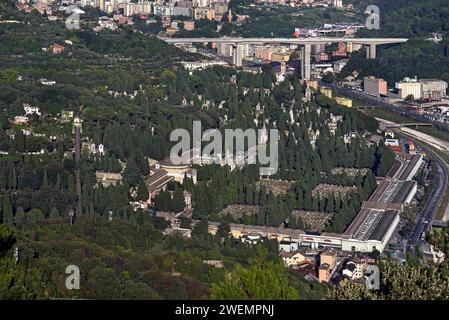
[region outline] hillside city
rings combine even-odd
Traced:
[[[449,95],[449,8],[447,0],[398,0],[395,4],[382,0],[0,0],[0,299],[291,300],[449,300]],[[72,287],[66,282],[70,265],[81,273]],[[366,9],[375,4],[380,16]],[[420,17],[419,21],[408,21],[410,15]],[[187,146],[180,140],[187,135]]]

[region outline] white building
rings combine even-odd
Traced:
[[[358,258],[354,258],[347,262],[342,272],[342,274],[353,280],[360,279],[364,277],[364,274],[366,269],[367,263]]]
[[[25,115],[29,115],[38,114],[36,115],[41,116],[41,113],[39,107],[32,107],[31,105],[27,104],[24,103],[23,106],[25,114]]]
[[[216,66],[228,66],[228,64],[226,62],[222,61],[195,61],[191,62],[181,62],[181,63],[185,69],[190,70],[199,70],[208,68]]]
[[[39,82],[43,85],[50,86],[52,86],[56,84],[56,81],[47,80],[47,79],[41,78],[40,80],[39,78]]]
[[[415,101],[421,99],[422,85],[417,79],[418,78],[411,78],[407,77],[402,80],[398,82],[396,82],[395,87],[399,92],[399,96],[401,99],[405,99],[407,97],[411,95]]]

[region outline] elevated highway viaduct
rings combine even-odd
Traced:
[[[299,38],[254,38],[232,37],[210,38],[201,37],[203,38],[160,38],[168,43],[177,44],[208,43],[226,43],[232,45],[232,52],[234,64],[237,66],[242,66],[242,50],[241,46],[245,44],[264,44],[268,43],[293,44],[300,46],[301,50],[301,59],[302,63],[301,72],[302,78],[306,80],[310,80],[310,73],[311,69],[310,65],[311,49],[311,45],[316,44],[327,44],[344,42],[345,43],[361,44],[366,46],[366,59],[376,59],[376,47],[380,45],[405,43],[409,40],[406,38],[359,38],[337,37],[321,37]]]

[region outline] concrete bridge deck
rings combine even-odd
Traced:
[[[361,38],[339,37],[321,37],[299,38],[254,38],[232,37],[209,38],[203,37],[198,38],[159,38],[169,43],[179,44],[186,43],[212,43],[210,42],[219,43],[242,44],[280,43],[304,45],[307,44],[334,43],[342,42],[369,45],[377,45],[388,44],[403,43],[409,40],[406,38]]]
[[[321,37],[299,38],[254,38],[232,37],[208,38],[204,37],[198,38],[166,38],[160,37],[160,39],[172,44],[210,43],[223,43],[232,45],[232,52],[233,62],[235,66],[240,67],[242,66],[243,53],[242,45],[247,44],[282,43],[287,44],[295,44],[301,47],[301,78],[307,80],[311,79],[311,67],[310,63],[311,57],[311,46],[314,44],[337,43],[341,42],[350,43],[361,44],[366,46],[366,59],[376,59],[376,49],[377,45],[394,44],[407,42],[408,38],[360,38],[338,37]]]

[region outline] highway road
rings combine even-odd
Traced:
[[[428,230],[429,224],[431,223],[434,216],[441,202],[448,184],[448,177],[449,177],[447,165],[440,157],[430,150],[426,148],[423,148],[426,152],[435,162],[437,168],[436,177],[436,185],[432,191],[430,196],[425,206],[419,215],[414,229],[411,235],[408,240],[408,249],[413,250],[421,241],[422,233]]]
[[[235,44],[244,43],[252,44],[269,43],[285,43],[302,45],[305,44],[328,43],[336,43],[341,42],[362,44],[369,45],[377,45],[388,44],[403,43],[409,40],[406,38],[360,38],[338,37],[320,37],[298,38],[248,38],[238,37],[202,38],[168,38],[160,37],[160,39],[170,43],[213,43],[231,43]]]
[[[367,94],[362,91],[359,91],[339,85],[335,84],[321,83],[323,85],[331,88],[337,92],[347,96],[355,98],[364,102],[371,106],[375,106],[384,108],[388,110],[402,115],[416,120],[416,122],[429,123],[445,131],[449,131],[449,124],[431,120],[431,119],[416,114],[407,110],[402,109],[398,106],[388,103],[383,98],[379,97],[372,96]]]

